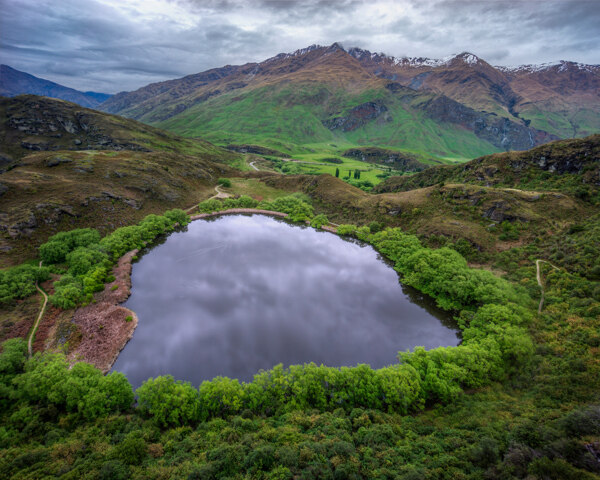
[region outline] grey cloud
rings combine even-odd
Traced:
[[[166,5],[164,14],[149,14],[139,21],[140,9],[146,9],[144,4],[113,0],[61,0],[0,0],[0,61],[16,68],[79,89],[113,92],[135,89],[149,83],[178,77],[225,65],[260,61],[282,52],[292,51],[314,43],[329,44],[338,41],[347,47],[354,46],[395,55],[439,57],[468,50],[489,61],[505,64],[536,63],[563,59],[600,64],[600,10],[596,1],[438,0],[410,0],[378,4],[363,0],[163,0]],[[184,12],[183,18],[172,14],[171,10]]]

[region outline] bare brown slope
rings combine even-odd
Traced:
[[[176,115],[193,106],[214,97],[236,90],[243,92],[274,84],[318,82],[353,93],[362,91],[373,86],[383,87],[384,82],[364,69],[356,59],[349,55],[337,44],[327,47],[312,47],[289,54],[281,54],[259,63],[250,63],[239,66],[228,66],[166,82],[151,84],[134,92],[123,92],[116,95],[100,106],[102,110],[149,122],[159,122]]]

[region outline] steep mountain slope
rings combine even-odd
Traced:
[[[89,92],[82,92],[29,74],[12,68],[6,65],[0,65],[0,96],[12,97],[24,94],[32,94],[65,100],[73,102],[85,107],[94,108],[112,96],[108,94],[88,91]]]
[[[85,226],[93,226],[107,232],[119,226],[131,223],[150,213],[162,212],[170,208],[188,207],[212,194],[218,178],[234,171],[225,164],[236,160],[238,155],[204,142],[181,138],[135,121],[84,108],[68,102],[29,95],[0,100],[0,142],[5,171],[0,176],[0,265],[9,264],[34,253],[34,248],[57,231]]]
[[[101,106],[102,110],[127,116],[189,136],[201,136],[220,144],[253,143],[293,153],[325,148],[347,148],[364,145],[394,148],[430,157],[463,159],[502,150],[524,150],[560,137],[577,136],[600,130],[600,100],[595,89],[599,76],[597,67],[586,66],[586,78],[566,77],[565,69],[558,68],[528,80],[520,72],[496,68],[468,52],[442,60],[395,58],[354,48],[347,50],[336,43],[328,47],[313,46],[288,54],[280,54],[263,62],[225,67],[115,95]],[[533,96],[538,84],[544,95]]]
[[[600,131],[600,66],[563,61],[554,64],[536,65],[527,65],[516,67],[494,67],[475,55],[465,52],[439,60],[423,58],[397,58],[353,48],[348,52],[360,61],[362,66],[376,75],[420,91],[431,90],[442,94],[466,106],[479,111],[485,111],[517,121],[522,119],[526,125],[563,138],[589,135]]]

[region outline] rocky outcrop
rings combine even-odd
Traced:
[[[463,105],[445,96],[441,95],[435,97],[426,103],[422,107],[427,115],[434,120],[456,124],[473,131],[477,137],[487,141],[499,148],[506,150],[525,150],[558,138],[552,135],[499,116],[493,113],[479,112]]]
[[[401,152],[374,147],[364,147],[346,150],[341,155],[348,158],[354,158],[365,162],[393,166],[396,170],[407,171],[421,171],[428,167],[417,160],[414,156]]]
[[[3,100],[0,105],[5,113],[5,120],[0,133],[4,143],[13,149],[6,148],[12,153],[20,144],[22,154],[18,153],[16,157],[22,156],[30,151],[87,150],[108,150],[119,151],[124,150],[150,152],[151,150],[137,143],[117,138],[119,129],[109,131],[104,124],[102,116],[93,111],[79,108],[75,105],[42,97],[28,95]],[[4,164],[10,165],[11,158],[3,154],[0,163],[0,170]]]
[[[257,145],[243,144],[241,145],[231,144],[224,147],[228,150],[240,153],[251,153],[253,154],[280,157],[287,157],[288,155],[284,153],[274,149],[264,147]]]
[[[346,116],[337,117],[324,121],[323,123],[325,127],[331,130],[342,130],[343,132],[347,132],[355,130],[363,126],[367,123],[380,117],[386,122],[393,120],[388,113],[387,107],[383,104],[378,102],[366,102],[351,109]]]

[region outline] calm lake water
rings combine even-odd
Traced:
[[[285,365],[313,362],[330,366],[350,366],[365,362],[376,368],[395,363],[397,352],[419,346],[431,347],[458,345],[457,329],[447,314],[436,308],[431,299],[399,283],[398,275],[371,246],[343,239],[333,234],[259,215],[247,216],[221,216],[211,221],[195,221],[184,231],[173,233],[161,244],[146,252],[132,269],[132,295],[124,305],[138,313],[139,323],[132,339],[121,353],[112,370],[124,372],[135,388],[149,377],[168,374],[198,386],[203,381],[220,375],[250,381],[255,373],[281,363]]]

